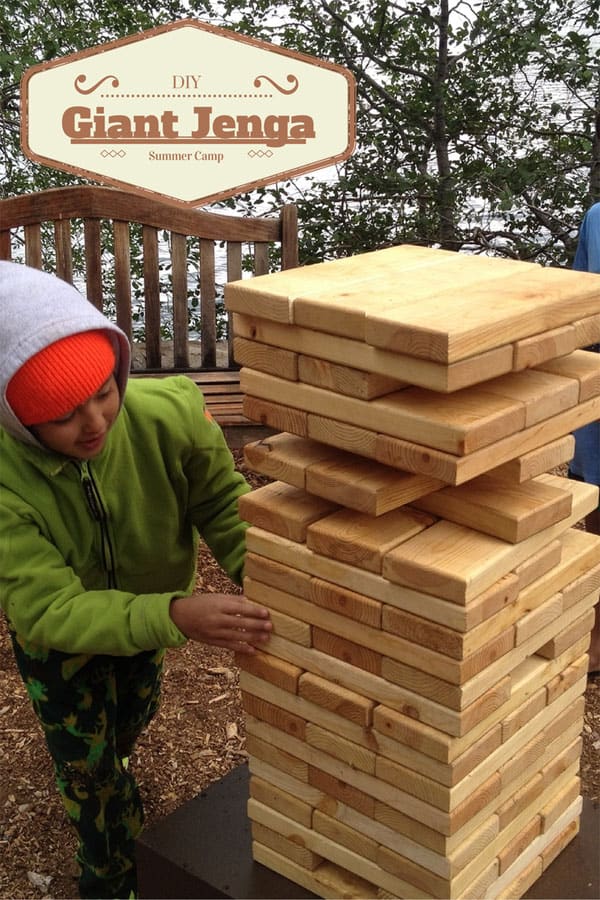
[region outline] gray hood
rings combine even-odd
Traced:
[[[0,426],[20,441],[39,446],[32,434],[16,417],[6,399],[6,389],[11,378],[24,363],[43,348],[64,337],[80,332],[99,329],[105,330],[114,345],[117,360],[116,377],[122,401],[127,382],[130,362],[130,346],[126,335],[100,312],[70,284],[55,276],[18,263],[0,261]]]

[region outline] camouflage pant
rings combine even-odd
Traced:
[[[18,667],[43,730],[54,765],[57,785],[65,808],[79,838],[78,861],[81,867],[79,889],[81,898],[124,898],[137,896],[135,840],[143,825],[143,810],[138,788],[132,773],[123,766],[122,760],[130,754],[137,738],[158,708],[164,650],[145,652],[132,657],[70,655],[29,646],[12,633],[13,646]]]

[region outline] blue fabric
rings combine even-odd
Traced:
[[[596,421],[575,431],[574,434],[576,443],[574,456],[569,468],[570,474],[588,483],[600,485],[600,422]],[[574,261],[573,268],[577,270],[591,272],[600,274],[600,203],[596,203],[588,210],[582,222],[579,235],[579,241]],[[594,345],[593,349],[598,353],[598,345]]]

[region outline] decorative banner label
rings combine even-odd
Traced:
[[[36,162],[145,195],[157,195],[187,205],[197,206],[332,164],[350,156],[354,147],[355,82],[348,69],[190,19],[186,19],[30,68],[24,74],[21,87],[23,112],[21,140],[24,153]]]

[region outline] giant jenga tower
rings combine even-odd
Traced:
[[[240,660],[251,772],[249,809],[255,859],[324,898],[519,898],[577,833],[582,802],[578,775],[589,640],[600,583],[600,538],[573,526],[599,504],[597,488],[549,473],[573,456],[572,430],[600,417],[600,356],[580,349],[600,339],[600,277],[516,262],[402,246],[235,283],[226,289],[226,304],[233,313],[246,415],[280,432],[245,448],[247,463],[272,481],[241,499],[241,513],[250,523],[244,590],[248,597],[270,608],[274,629],[265,651]]]

